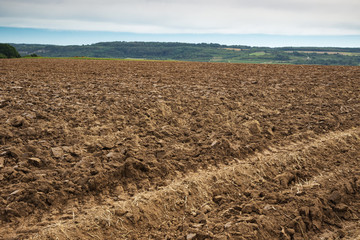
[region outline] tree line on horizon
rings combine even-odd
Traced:
[[[131,58],[155,60],[169,60],[190,61],[213,62],[250,63],[272,63],[295,64],[345,65],[360,66],[360,48],[309,47],[283,47],[279,48],[261,47],[253,47],[241,45],[224,45],[213,43],[200,43],[196,44],[169,42],[104,42],[88,45],[72,45],[66,46],[35,44],[7,44],[14,48],[22,56],[65,57],[75,57],[114,58],[118,58],[122,59]]]

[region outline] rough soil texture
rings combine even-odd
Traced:
[[[136,61],[109,61],[34,59],[0,60],[0,239],[281,239],[360,239],[360,67],[297,66]]]

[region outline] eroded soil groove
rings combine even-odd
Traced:
[[[323,237],[333,238],[354,236],[358,230],[358,181],[360,98],[360,71],[358,67],[336,67],[166,62],[96,61],[40,59],[0,60],[0,205],[1,235],[6,239],[38,238],[127,239],[178,239],[242,239],[297,239]],[[355,231],[344,227],[344,223],[353,222]]]

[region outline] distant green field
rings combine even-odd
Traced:
[[[106,58],[88,57],[41,57],[43,56],[37,57],[25,56],[24,59],[67,59],[86,60],[104,60],[123,61],[170,61],[168,62],[174,61],[178,61],[176,60],[170,60],[172,59],[164,60],[159,60],[147,59],[129,58]]]
[[[140,59],[130,59],[112,58],[106,58],[88,57],[41,57],[43,56],[37,57],[26,56],[22,58],[31,59],[71,59],[88,60],[114,60],[127,61],[125,60],[132,61],[136,61],[136,60],[140,61]]]
[[[296,51],[297,52],[297,53],[310,54],[325,54],[334,55],[339,54],[337,55],[354,56],[360,56],[360,53],[354,52],[344,52],[328,51]],[[295,51],[286,51],[284,52],[289,53],[294,53]]]
[[[263,51],[259,52],[255,52],[248,55],[255,56],[262,56],[267,54]]]

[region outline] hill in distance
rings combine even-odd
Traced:
[[[12,44],[22,56],[34,54],[44,57],[83,57],[106,58],[116,58],[125,59],[130,58],[137,59],[160,60],[196,61],[201,62],[219,62],[242,63],[260,63],[301,64],[338,65],[343,65],[360,66],[360,48],[311,47],[284,47],[280,48],[258,47],[254,47],[239,45],[228,46],[228,45],[200,43],[201,44],[158,42],[101,42],[96,44],[86,45],[73,45],[67,46],[36,44]]]

